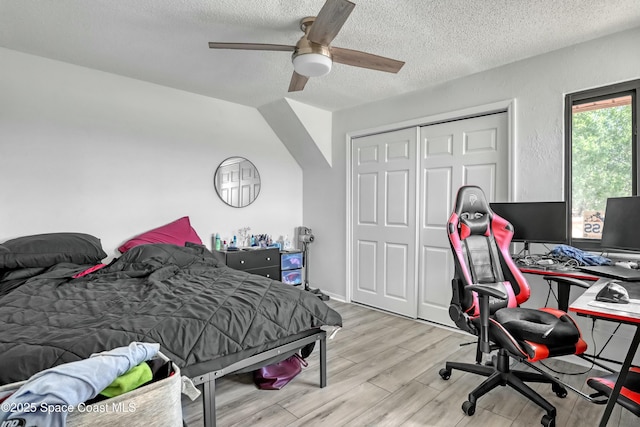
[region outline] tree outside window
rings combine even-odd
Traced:
[[[620,197],[632,195],[632,132],[631,95],[593,103],[573,105],[572,151],[572,238],[600,238],[607,197]]]
[[[570,206],[570,215],[571,245],[592,249],[599,247],[605,216],[606,199],[610,197],[621,197],[637,195],[638,170],[637,135],[634,130],[637,125],[637,91],[640,87],[640,80],[567,95],[566,100],[565,126],[567,130],[566,137],[566,178],[567,200]]]

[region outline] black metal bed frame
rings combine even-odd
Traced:
[[[327,381],[326,348],[326,332],[322,330],[317,330],[309,335],[291,342],[244,359],[231,364],[223,368],[192,378],[194,385],[198,386],[202,386],[203,398],[203,407],[204,423],[205,427],[216,427],[215,382],[216,380],[228,374],[244,370],[246,371],[258,368],[264,366],[265,362],[276,357],[291,354],[305,346],[318,341],[320,342],[319,354],[320,358],[320,388],[325,388]]]

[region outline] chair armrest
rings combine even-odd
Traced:
[[[542,278],[545,280],[549,280],[554,281],[560,284],[564,284],[572,286],[577,286],[585,289],[589,289],[590,285],[584,281],[579,279],[569,277],[557,276],[553,276],[547,275]]]
[[[479,348],[481,352],[489,354],[492,350],[489,335],[489,318],[490,314],[489,297],[492,297],[504,300],[508,299],[508,296],[504,289],[504,285],[501,283],[484,283],[482,284],[477,284],[467,285],[464,289],[477,292],[479,295],[480,328],[479,341]]]
[[[576,286],[582,288],[587,289],[591,286],[589,284],[579,279],[561,276],[555,276],[547,275],[542,278],[548,281],[556,281],[558,288],[558,307],[561,311],[568,312],[570,291],[572,286]]]
[[[483,284],[475,284],[466,286],[465,288],[471,291],[475,291],[479,294],[484,295],[491,296],[499,299],[506,300],[508,297],[507,293],[503,290],[505,286],[501,283],[487,283]]]

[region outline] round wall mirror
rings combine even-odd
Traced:
[[[258,197],[261,185],[260,176],[256,167],[248,160],[242,157],[232,157],[223,161],[218,167],[214,176],[214,185],[217,193],[221,200],[231,207],[244,207],[249,205]]]

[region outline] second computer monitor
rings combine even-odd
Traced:
[[[625,251],[640,252],[640,228],[637,224],[640,213],[640,197],[636,196],[628,197],[608,198],[606,206],[604,224],[602,235],[601,245],[604,250],[616,249]]]
[[[547,243],[566,244],[568,240],[567,202],[509,202],[507,203],[490,203],[491,208],[496,214],[510,222],[514,228],[514,234],[512,241],[518,242],[535,243]]]

